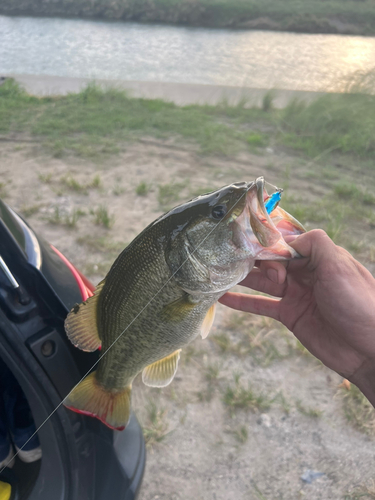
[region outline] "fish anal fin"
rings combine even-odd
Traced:
[[[201,333],[202,339],[204,339],[208,336],[209,332],[210,331],[214,320],[216,307],[216,303],[214,303],[209,309],[202,323],[201,328]]]
[[[101,341],[98,330],[97,321],[97,305],[101,290],[104,285],[104,279],[97,287],[93,296],[80,304],[76,304],[69,313],[65,321],[65,330],[68,337],[73,344],[80,349],[86,351],[96,351],[101,345]]]
[[[170,384],[174,377],[176,373],[180,356],[181,349],[179,349],[174,352],[166,357],[148,366],[143,370],[142,375],[142,380],[145,385],[152,387],[164,387]]]
[[[126,426],[129,420],[130,416],[131,385],[127,386],[122,390],[118,391],[108,391],[98,383],[94,371],[78,384],[64,400],[64,406],[80,414],[97,418],[110,428],[118,430],[123,430]]]

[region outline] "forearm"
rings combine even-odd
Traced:
[[[357,371],[351,378],[350,376],[350,381],[356,385],[367,398],[374,407],[375,409],[375,359],[367,360]]]

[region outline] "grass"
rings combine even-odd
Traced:
[[[304,415],[309,417],[316,418],[320,417],[322,415],[322,411],[318,409],[309,407],[305,407],[300,400],[296,400],[296,407],[299,412]]]
[[[24,217],[29,217],[39,212],[40,208],[41,208],[41,204],[36,204],[32,205],[22,205],[20,211]]]
[[[235,374],[234,380],[234,384],[227,386],[223,396],[223,403],[229,408],[232,414],[237,409],[244,409],[254,411],[264,411],[270,408],[271,401],[266,396],[260,393],[258,394],[248,385],[246,388],[240,381],[240,377]]]
[[[95,224],[100,225],[106,228],[106,229],[110,229],[113,225],[115,220],[114,216],[109,214],[108,210],[104,205],[100,205],[94,212],[95,220]]]
[[[79,209],[73,209],[71,212],[67,213],[62,212],[58,206],[55,206],[52,213],[47,217],[47,221],[51,224],[58,225],[62,225],[72,229],[76,227],[79,219],[86,213]]]
[[[356,487],[354,491],[345,495],[344,500],[349,500],[370,499],[375,499],[375,484],[374,480],[371,480],[368,485],[367,485]]]
[[[293,101],[284,110],[251,108],[246,108],[244,104],[229,106],[226,102],[216,106],[192,105],[181,107],[160,100],[138,99],[129,98],[125,92],[113,89],[104,90],[92,83],[79,93],[66,96],[37,98],[28,95],[10,78],[0,88],[0,134],[26,133],[38,137],[47,149],[55,155],[74,155],[92,158],[98,161],[106,156],[117,153],[125,142],[146,136],[183,138],[197,145],[201,153],[228,155],[244,150],[264,148],[271,140],[274,145],[283,145],[302,151],[311,156],[325,154],[333,151],[346,153],[361,158],[375,159],[375,96],[367,94],[326,95],[309,104]],[[84,189],[80,183],[71,178],[66,184],[72,189]],[[263,130],[267,126],[267,135]]]
[[[141,182],[136,188],[136,194],[139,196],[146,196],[149,192],[151,188],[152,187],[148,184],[144,182]]]
[[[154,402],[150,402],[148,406],[147,411],[147,415],[148,419],[147,423],[143,427],[143,432],[145,440],[147,446],[151,447],[157,443],[161,442],[167,434],[168,425],[165,420],[166,410],[159,408]]]
[[[375,411],[373,407],[367,399],[355,385],[351,384],[350,389],[340,389],[345,416],[350,423],[361,432],[371,435],[375,435]]]
[[[246,443],[248,439],[248,431],[247,427],[243,425],[233,430],[233,434],[239,443],[242,444]]]

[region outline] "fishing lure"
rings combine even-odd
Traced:
[[[276,208],[279,203],[281,199],[281,197],[282,189],[279,189],[279,190],[273,193],[265,202],[265,207],[267,211],[268,215],[269,214]]]

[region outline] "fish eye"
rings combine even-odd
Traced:
[[[221,219],[226,215],[227,211],[227,207],[224,205],[218,205],[212,208],[212,216],[216,219]]]

